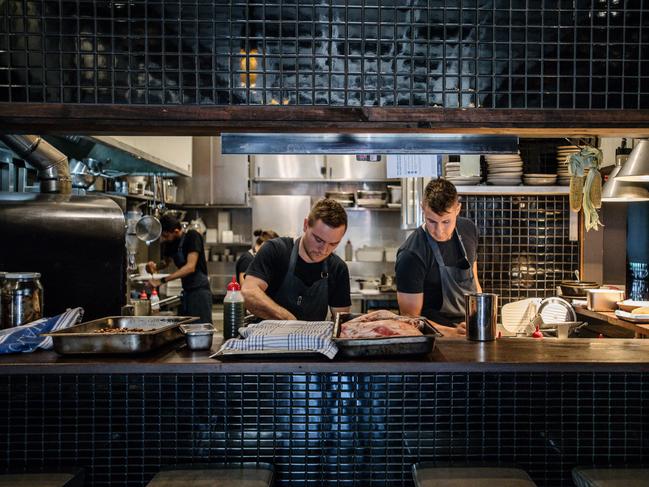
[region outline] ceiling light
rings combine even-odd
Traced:
[[[649,140],[643,139],[637,143],[630,154],[628,159],[622,167],[616,177],[619,181],[638,182],[649,182]]]
[[[624,166],[616,166],[613,170],[603,188],[601,202],[630,202],[649,201],[649,190],[641,186],[619,180],[617,175]]]

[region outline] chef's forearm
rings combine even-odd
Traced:
[[[195,272],[195,266],[189,265],[191,264],[186,264],[186,265],[177,270],[166,277],[166,282],[176,279],[182,278],[187,276]]]
[[[243,294],[246,308],[251,313],[260,318],[265,319],[292,320],[296,319],[294,315],[271,299],[265,292],[258,288],[244,290]]]

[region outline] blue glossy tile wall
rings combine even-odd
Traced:
[[[86,0],[10,0],[0,3],[0,101],[25,102],[112,104],[262,105],[273,104],[351,106],[413,106],[576,109],[582,108],[625,109],[649,108],[649,37],[649,10],[644,0],[389,0],[333,0],[325,3],[313,0],[134,0],[109,2]]]
[[[0,377],[0,469],[38,469],[43,465],[84,467],[88,487],[142,487],[163,467],[175,464],[218,462],[262,461],[275,464],[278,486],[412,486],[410,468],[414,462],[514,464],[528,471],[539,487],[573,486],[569,472],[574,465],[647,465],[649,461],[649,376],[640,373],[553,373],[335,374],[220,374],[11,376]]]

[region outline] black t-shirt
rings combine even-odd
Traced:
[[[266,241],[256,254],[253,261],[246,272],[247,276],[254,276],[265,281],[268,285],[266,293],[272,298],[279,289],[288,270],[291,252],[295,241],[287,236]],[[349,272],[343,260],[335,254],[331,254],[326,260],[328,268],[328,306],[333,307],[351,307]],[[301,280],[305,285],[310,286],[321,278],[323,263],[307,263],[298,255],[295,270],[295,276]]]
[[[246,273],[248,268],[254,259],[254,257],[249,250],[241,255],[238,259],[235,266],[236,270],[236,275],[237,281],[241,284],[239,281],[240,275],[242,273]]]
[[[429,242],[423,227],[418,227],[401,246],[398,251],[395,267],[395,275],[398,292],[417,294],[424,293],[424,300],[421,314],[426,317],[442,324],[452,324],[438,314],[443,301],[439,268],[436,262]],[[462,239],[470,265],[474,264],[477,259],[478,235],[478,230],[476,226],[470,219],[458,217],[456,228]],[[462,267],[463,257],[458,236],[455,232],[453,237],[448,241],[438,243],[445,265]]]
[[[195,230],[191,229],[186,232],[181,251],[184,257],[185,263],[190,252],[198,252],[198,258],[195,273],[182,278],[183,289],[188,290],[204,285],[204,279],[199,280],[193,275],[199,272],[207,276],[207,265],[205,257],[203,241],[202,236]],[[172,258],[176,267],[180,268],[183,264],[177,260],[177,254],[182,236],[171,242],[163,243],[162,254],[165,258]]]

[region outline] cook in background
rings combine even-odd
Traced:
[[[339,203],[331,199],[324,199],[315,203],[303,223],[303,235],[295,240],[285,237],[268,240],[260,249],[247,271],[242,289],[247,309],[259,318],[268,319],[320,321],[325,320],[330,309],[333,315],[338,312],[348,312],[351,306],[349,276],[348,268],[342,259],[333,253],[341,241],[347,229],[347,214]]]
[[[260,248],[267,240],[277,238],[279,235],[272,230],[266,230],[256,229],[253,234],[256,239],[253,245],[253,247],[241,255],[238,259],[235,266],[237,280],[241,285],[244,280],[246,272]]]
[[[440,178],[429,182],[426,187],[422,207],[425,223],[411,234],[398,250],[395,268],[398,301],[401,313],[410,316],[423,316],[432,321],[441,332],[447,335],[464,335],[466,331],[464,320],[465,313],[464,293],[481,292],[481,287],[478,280],[477,264],[478,231],[476,226],[471,220],[458,216],[461,209],[461,204],[455,187],[451,182]]]
[[[154,273],[167,267],[173,259],[177,270],[160,280],[153,279],[149,281],[152,286],[157,287],[166,282],[180,278],[182,282],[181,314],[185,316],[199,316],[202,323],[212,323],[211,311],[212,307],[212,297],[206,265],[203,238],[196,230],[190,229],[183,233],[181,223],[175,218],[169,215],[164,215],[160,220],[162,228],[161,235],[163,262],[157,264],[151,261],[147,263],[147,271]]]

